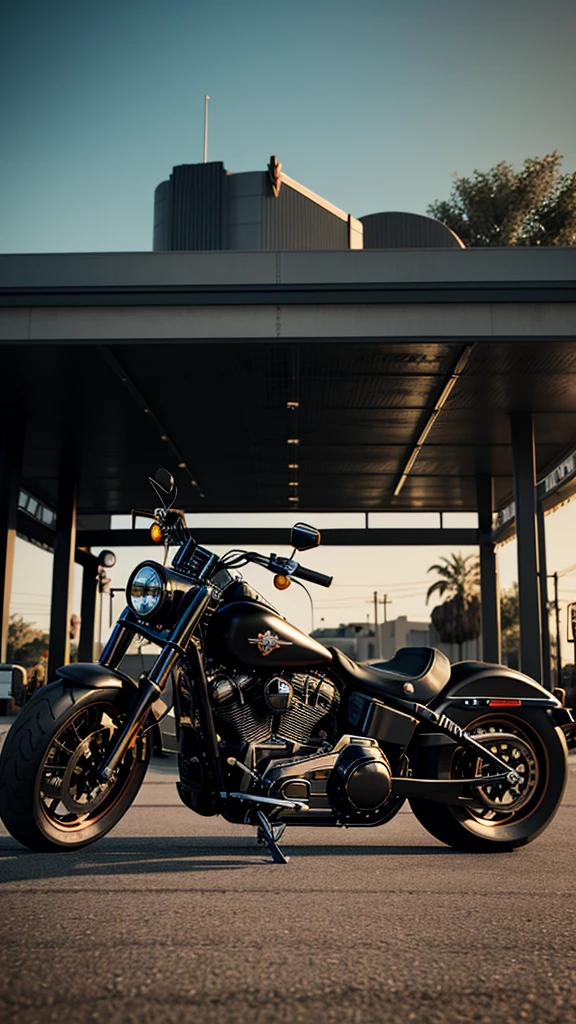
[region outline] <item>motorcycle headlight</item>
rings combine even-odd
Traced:
[[[152,563],[142,563],[133,573],[128,583],[127,590],[127,600],[129,605],[138,617],[144,619],[150,619],[158,616],[171,590],[170,583],[162,571],[162,567]]]

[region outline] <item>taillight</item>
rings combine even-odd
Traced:
[[[489,706],[492,707],[517,707],[522,705],[522,699],[509,699],[503,698],[501,699],[490,699]]]

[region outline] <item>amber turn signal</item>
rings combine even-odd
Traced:
[[[279,590],[283,590],[287,589],[291,585],[291,581],[289,577],[283,574],[278,574],[274,576],[274,586]]]
[[[163,533],[161,528],[159,524],[155,523],[150,527],[150,534],[151,538],[154,543],[161,543],[163,540]]]

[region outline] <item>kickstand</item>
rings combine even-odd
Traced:
[[[257,836],[257,841],[262,844],[267,846],[274,863],[288,863],[289,859],[280,849],[277,843],[285,831],[286,824],[272,825],[262,811],[258,810],[257,815],[260,825]]]

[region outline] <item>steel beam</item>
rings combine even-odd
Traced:
[[[101,599],[98,592],[98,559],[88,551],[76,549],[76,562],[80,561],[81,555],[83,568],[81,602],[81,620],[80,637],[78,647],[78,662],[92,662],[94,658],[94,645],[96,629],[96,620],[99,614],[99,603]]]
[[[479,531],[472,528],[404,528],[394,529],[333,529],[321,530],[322,546],[404,546],[447,545],[474,546],[479,544]],[[192,527],[194,536],[201,545],[268,546],[289,545],[289,528],[235,528]],[[108,530],[79,530],[77,536],[78,544],[82,547],[135,547],[150,546],[158,549],[158,545],[153,545],[148,529],[112,529]]]
[[[483,660],[500,664],[501,654],[500,603],[497,556],[495,545],[492,540],[492,516],[494,504],[494,494],[493,479],[488,476],[478,476],[477,481],[479,528],[481,592]]]
[[[535,450],[533,420],[532,413],[517,412],[511,415],[511,431],[516,519],[520,622],[520,665],[522,671],[539,682],[542,678],[541,608],[539,582],[539,558],[536,507],[537,503]]]
[[[537,502],[537,521],[539,564],[539,581],[542,633],[542,684],[548,689],[552,690],[552,678],[551,655],[548,598],[547,569],[544,505],[540,498]],[[561,681],[557,684],[562,685]]]
[[[70,453],[65,453],[61,461],[56,519],[53,568],[48,671],[48,679],[53,680],[57,668],[69,662],[70,648],[70,620],[76,541],[76,472],[75,461]]]
[[[7,659],[7,641],[15,546],[17,531],[18,499],[19,494],[24,442],[24,424],[22,418],[7,412],[0,422],[0,663],[5,663]]]

